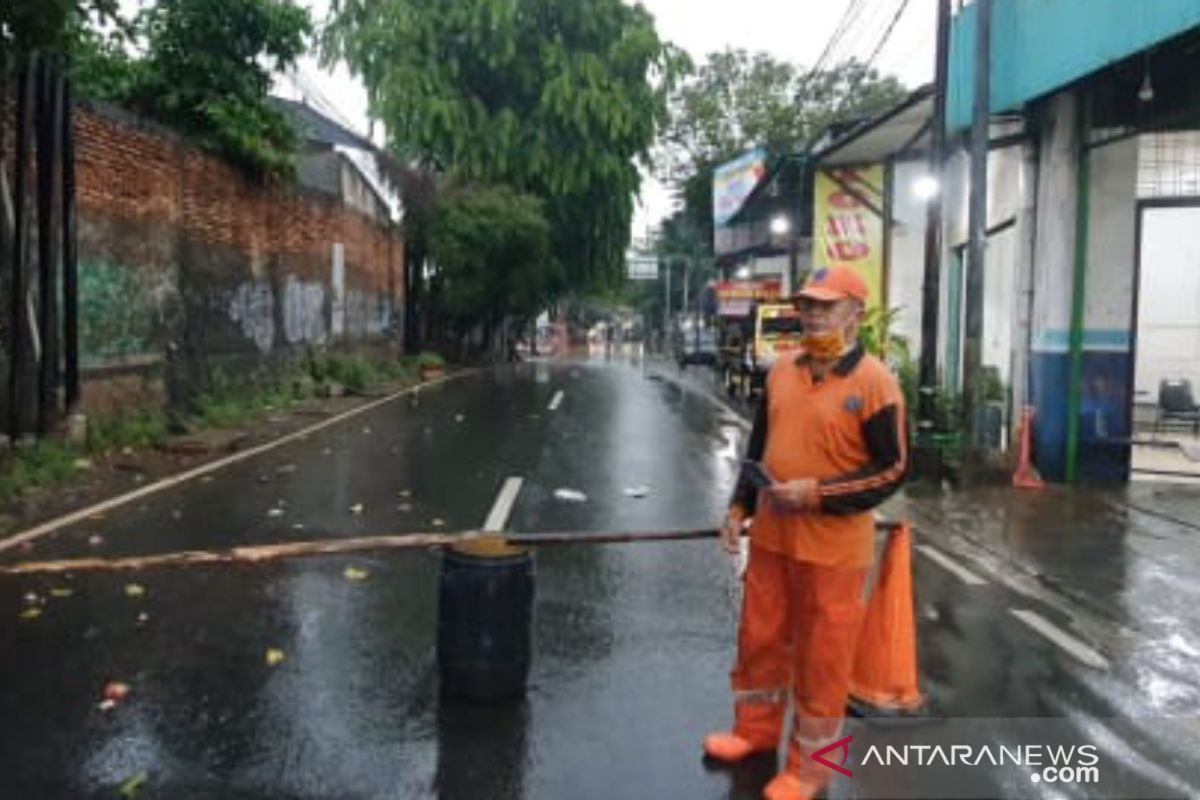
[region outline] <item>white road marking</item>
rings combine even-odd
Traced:
[[[564,392],[559,389],[553,396],[548,407],[548,411],[556,411],[559,407],[563,399]]]
[[[483,532],[500,532],[505,528],[523,484],[523,479],[519,477],[509,477],[504,483],[483,526]]]
[[[961,580],[965,584],[973,586],[987,585],[987,581],[929,545],[917,545],[916,549],[932,561]]]
[[[1107,670],[1110,666],[1109,661],[1095,649],[1073,635],[1065,631],[1036,612],[1025,609],[1010,609],[1010,613],[1029,627],[1039,633],[1083,664],[1096,669]]]
[[[446,382],[471,373],[464,371],[405,389],[287,435],[278,439],[198,467],[46,522],[11,536],[0,541],[0,553],[68,526],[105,512],[256,456],[297,440],[410,394],[415,394],[422,388]]]

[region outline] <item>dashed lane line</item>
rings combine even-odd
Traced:
[[[501,532],[507,525],[516,501],[523,484],[523,479],[519,477],[509,477],[503,485],[493,504],[492,508],[483,526],[483,532]]]
[[[1110,666],[1109,661],[1095,649],[1075,636],[1065,631],[1036,612],[1028,609],[1010,609],[1011,614],[1030,628],[1046,638],[1084,665],[1099,670],[1107,670]]]
[[[915,548],[932,561],[955,576],[966,585],[977,586],[987,585],[988,581],[968,569],[931,546],[922,544]]]

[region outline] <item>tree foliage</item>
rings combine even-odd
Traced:
[[[0,44],[6,49],[11,48],[17,52],[26,52],[34,50],[61,52],[69,48],[72,42],[71,32],[78,24],[80,20],[91,19],[95,21],[112,22],[118,20],[119,0],[5,0],[0,6]]]
[[[552,229],[554,252],[574,286],[606,282],[620,276],[639,178],[635,161],[646,157],[666,112],[665,93],[683,58],[657,36],[652,18],[643,8],[612,0],[340,0],[324,36],[326,59],[344,59],[367,85],[372,114],[386,124],[394,149],[417,157],[461,179],[507,185],[542,199]]]
[[[126,105],[187,134],[190,138],[257,173],[276,174],[290,172],[297,141],[291,123],[268,103],[272,70],[290,67],[305,50],[312,26],[308,12],[288,0],[161,0],[137,17],[122,35],[103,34],[84,24],[76,28],[72,47],[80,89],[85,95]]]
[[[674,189],[696,225],[711,225],[711,179],[713,168],[758,145],[777,155],[801,151],[832,125],[872,115],[900,101],[908,92],[894,77],[884,77],[867,65],[852,60],[829,69],[814,71],[776,59],[769,54],[732,49],[712,54],[669,95],[670,118],[659,143],[659,174]]]
[[[541,201],[503,186],[451,188],[439,194],[428,218],[431,253],[439,269],[446,311],[452,316],[465,320],[495,322],[508,315],[520,318],[532,318],[559,286],[563,277],[552,254],[550,225],[543,214]]]

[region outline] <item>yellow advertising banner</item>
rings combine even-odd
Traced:
[[[887,300],[884,294],[884,228],[881,210],[884,206],[884,169],[881,164],[869,167],[822,169],[815,175],[814,269],[848,266],[857,270],[866,280],[870,289],[869,307],[878,307]]]

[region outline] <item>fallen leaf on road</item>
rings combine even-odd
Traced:
[[[442,527],[445,525],[445,521],[440,518],[435,518],[431,521],[431,525],[435,527]]]
[[[285,655],[282,650],[275,648],[269,648],[266,652],[266,662],[268,666],[276,666],[285,660]]]
[[[125,800],[134,800],[148,782],[149,778],[146,773],[140,773],[123,782],[118,789],[119,796]]]
[[[350,507],[349,510],[352,514],[358,515],[362,513],[364,509],[364,506],[361,502]]]
[[[41,608],[36,607],[32,607],[26,609],[19,614],[19,619],[23,621],[30,621],[39,618],[43,613]]]
[[[366,580],[369,575],[368,571],[352,567],[347,567],[344,571],[344,576],[347,580],[356,581],[361,581]]]
[[[93,547],[100,546],[104,541],[103,537],[98,535],[94,535],[88,538],[88,544]]]
[[[649,488],[645,486],[637,486],[635,487],[626,488],[624,491],[625,496],[632,498],[645,498],[649,493]]]
[[[574,489],[564,488],[559,488],[554,493],[554,497],[559,500],[564,502],[583,503],[587,501],[587,496],[582,492]]]
[[[143,597],[146,592],[145,588],[139,584],[135,583],[130,583],[125,586],[125,594],[129,597],[134,598]]]
[[[74,593],[74,590],[69,588],[52,588],[50,591],[51,596],[58,599],[63,599],[71,597]]]

